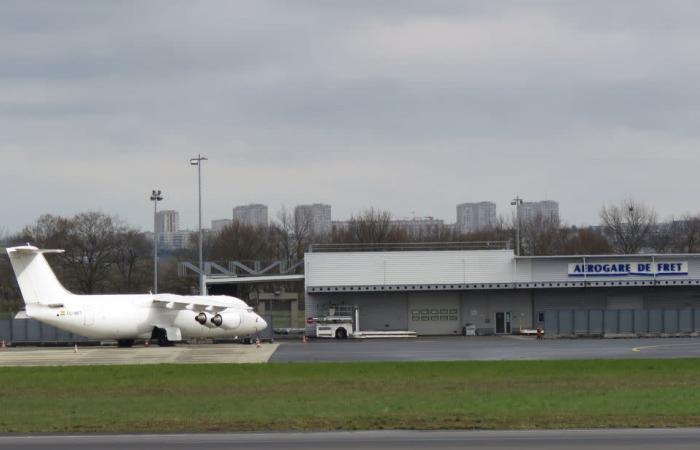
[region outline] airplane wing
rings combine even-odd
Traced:
[[[191,310],[213,312],[219,312],[236,305],[232,302],[215,296],[183,296],[172,294],[158,294],[153,299],[153,303],[161,306],[166,309],[183,310]]]

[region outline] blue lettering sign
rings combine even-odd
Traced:
[[[575,263],[569,264],[568,275],[579,277],[594,277],[609,276],[613,277],[630,276],[688,275],[688,262],[670,261],[672,262],[658,262],[654,263],[648,262],[620,262],[612,263],[608,262],[592,263]]]

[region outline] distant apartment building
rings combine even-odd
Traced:
[[[303,205],[299,205],[295,207],[294,214],[295,223],[299,226],[303,226],[313,235],[325,235],[330,233],[332,229],[331,218],[331,206],[327,204],[315,203],[317,204]]]
[[[184,249],[189,248],[191,236],[193,232],[188,230],[181,230],[173,232],[164,232],[158,234],[158,242],[159,248],[163,249],[172,250]]]
[[[396,219],[391,221],[391,224],[396,227],[405,230],[410,237],[415,238],[429,236],[434,236],[442,230],[444,226],[444,222],[443,220],[428,216],[429,217],[423,217],[407,219]]]
[[[544,201],[530,202],[523,202],[518,208],[518,214],[521,221],[529,221],[539,217],[550,219],[559,220],[559,207],[557,201],[545,200]]]
[[[456,222],[455,227],[457,232],[462,233],[470,233],[494,227],[496,223],[496,205],[494,202],[485,201],[473,203],[463,203],[456,206]]]
[[[179,212],[172,210],[163,210],[157,212],[155,218],[155,228],[156,232],[161,233],[168,233],[177,232],[179,229]]]
[[[233,213],[232,220],[240,222],[242,224],[257,227],[268,227],[268,206],[261,204],[250,204],[248,205],[241,205],[233,208]]]
[[[215,234],[220,232],[225,228],[231,225],[233,220],[229,219],[217,219],[211,221],[211,232]]]

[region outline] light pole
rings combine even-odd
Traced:
[[[163,200],[162,193],[160,190],[153,190],[151,195],[150,200],[154,202],[154,294],[158,294],[158,283],[157,279],[158,271],[157,267],[158,265],[158,241],[157,218],[157,202]]]
[[[202,213],[201,180],[201,165],[202,161],[206,161],[208,159],[200,154],[198,156],[190,159],[190,164],[198,167],[198,206],[199,210],[198,239],[199,263],[200,280],[200,295],[206,295],[204,283],[203,261],[202,246]]]
[[[520,213],[519,215],[520,206],[523,202],[523,199],[519,198],[517,195],[516,198],[512,200],[510,204],[516,206],[516,256],[520,256]]]

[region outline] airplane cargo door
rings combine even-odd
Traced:
[[[415,331],[419,335],[452,335],[461,333],[459,307],[459,298],[457,294],[441,292],[433,293],[411,293],[409,299],[409,307],[408,316],[409,330]]]

